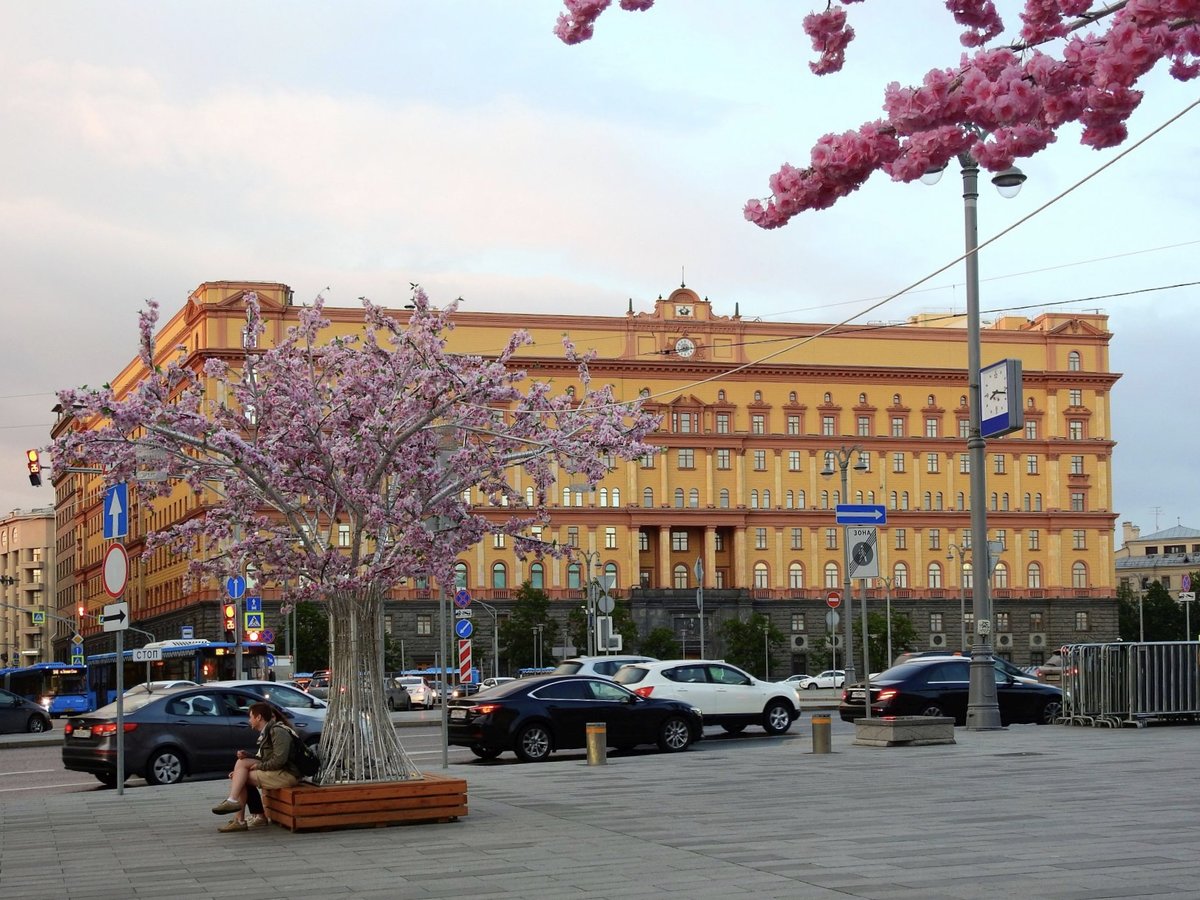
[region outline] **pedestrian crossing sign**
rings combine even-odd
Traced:
[[[263,626],[263,613],[259,612],[248,612],[244,614],[246,630],[262,630]]]

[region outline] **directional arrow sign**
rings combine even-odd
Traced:
[[[881,525],[886,523],[886,509],[883,505],[861,504],[839,504],[835,507],[836,523],[844,525]]]
[[[129,626],[128,604],[124,602],[105,605],[103,613],[103,628],[104,632],[110,632],[127,630]]]
[[[461,639],[465,639],[470,637],[473,631],[473,626],[471,620],[467,619],[458,619],[455,624],[455,634]]]
[[[128,492],[126,483],[117,483],[107,489],[104,496],[103,513],[103,538],[108,539],[116,539],[128,535]]]

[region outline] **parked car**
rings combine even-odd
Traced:
[[[911,659],[880,674],[871,684],[871,711],[874,716],[923,715],[953,717],[958,725],[966,724],[971,660],[966,657],[941,656]],[[1002,725],[1024,723],[1051,724],[1061,713],[1063,695],[1060,689],[1011,674],[1008,663],[997,659],[995,669],[998,708]],[[843,721],[853,721],[865,715],[865,686],[856,683],[844,689],[839,711]]]
[[[616,682],[630,689],[643,698],[661,697],[685,702],[702,710],[704,725],[719,725],[730,733],[737,733],[751,725],[758,725],[771,734],[783,734],[799,716],[798,700],[794,688],[778,683],[760,681],[737,667],[722,661],[672,660],[667,661],[641,662],[624,666],[615,675]]]
[[[51,720],[46,710],[39,704],[6,690],[0,690],[0,733],[13,732],[27,732],[40,733],[52,729]]]
[[[701,712],[687,702],[661,698],[643,698],[602,676],[533,676],[499,685],[476,697],[451,700],[448,704],[450,745],[465,746],[481,759],[492,759],[509,750],[524,762],[544,761],[553,751],[586,747],[586,724],[600,721],[606,725],[606,745],[624,750],[655,742],[663,752],[680,752],[702,737]]]
[[[312,696],[321,699],[327,699],[329,693],[331,682],[331,676],[327,671],[323,674],[314,674],[307,684],[306,692]]]
[[[216,687],[210,684],[201,687],[154,694],[145,693],[124,699],[124,723],[125,769],[120,778],[141,775],[151,784],[173,784],[190,775],[231,770],[237,749],[254,752],[258,736],[248,724],[248,707],[262,700],[261,696],[243,688]],[[63,762],[65,769],[91,773],[101,782],[112,787],[117,783],[116,758],[116,703],[87,714],[68,718],[64,725]],[[292,718],[291,725],[298,730],[308,724]]]
[[[452,690],[450,696],[452,699],[456,699],[471,696],[477,694],[481,689],[481,684],[473,682],[457,683]]]
[[[441,705],[444,695],[448,690],[446,683],[440,680],[432,680],[427,683],[429,688],[431,703],[434,705]]]
[[[586,656],[571,658],[562,661],[551,673],[555,675],[599,675],[612,678],[623,665],[645,662],[655,662],[655,658],[643,656],[629,655],[609,655],[607,656]]]
[[[513,677],[497,676],[483,679],[481,683],[481,690],[484,690],[515,680]]]
[[[294,730],[309,744],[317,744],[323,729],[328,705],[325,700],[312,696],[285,683],[256,680],[228,680],[208,682],[205,686],[239,688],[247,691],[284,709],[292,719]]]
[[[411,706],[424,709],[433,706],[432,692],[424,679],[419,676],[397,676],[394,680],[405,688],[409,696]]]
[[[413,704],[410,696],[406,687],[401,681],[400,677],[393,676],[384,678],[383,688],[388,709],[392,711],[402,711],[411,709]]]
[[[811,690],[821,688],[836,688],[844,686],[845,674],[844,670],[825,670],[817,675],[808,677],[797,682],[800,689]]]
[[[160,680],[147,682],[131,687],[124,692],[123,696],[127,697],[142,693],[151,693],[185,687],[191,687],[200,686],[197,682],[189,680]]]
[[[801,682],[811,677],[807,674],[803,673],[799,673],[788,677],[782,683],[797,685]]]

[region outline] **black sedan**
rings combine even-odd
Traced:
[[[873,716],[927,715],[953,717],[960,726],[966,723],[971,661],[968,657],[942,657],[914,658],[885,671],[871,681],[871,710]],[[998,707],[1003,725],[1022,723],[1051,724],[1061,715],[1062,693],[1060,689],[1014,676],[1002,660],[996,660],[995,675]],[[844,689],[839,711],[844,722],[863,718],[865,711],[865,687],[860,683]]]
[[[607,746],[623,749],[654,743],[664,752],[680,752],[702,737],[702,718],[699,709],[680,701],[640,697],[609,679],[593,676],[547,676],[523,678],[497,686],[475,696],[451,700],[448,706],[450,745],[469,747],[481,759],[492,759],[510,750],[522,761],[543,761],[555,750],[584,748],[588,723],[605,723]]]
[[[46,709],[34,702],[9,691],[0,689],[0,733],[11,732],[45,732],[51,728],[51,721]]]
[[[141,774],[151,784],[173,784],[190,774],[231,771],[237,750],[255,751],[258,734],[249,726],[248,711],[252,703],[263,702],[261,697],[245,689],[200,687],[127,697],[124,702],[125,778]],[[107,786],[117,784],[116,705],[111,704],[92,713],[69,718],[64,726],[63,761],[65,769],[90,773]],[[307,728],[310,723],[290,719],[296,728]]]

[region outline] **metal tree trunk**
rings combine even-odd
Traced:
[[[336,595],[329,600],[329,613],[331,681],[328,710],[320,745],[322,764],[318,779],[321,784],[419,779],[423,776],[403,749],[391,721],[382,690],[384,674],[380,669],[382,654],[379,624],[384,591],[377,589],[368,589],[361,592]]]

